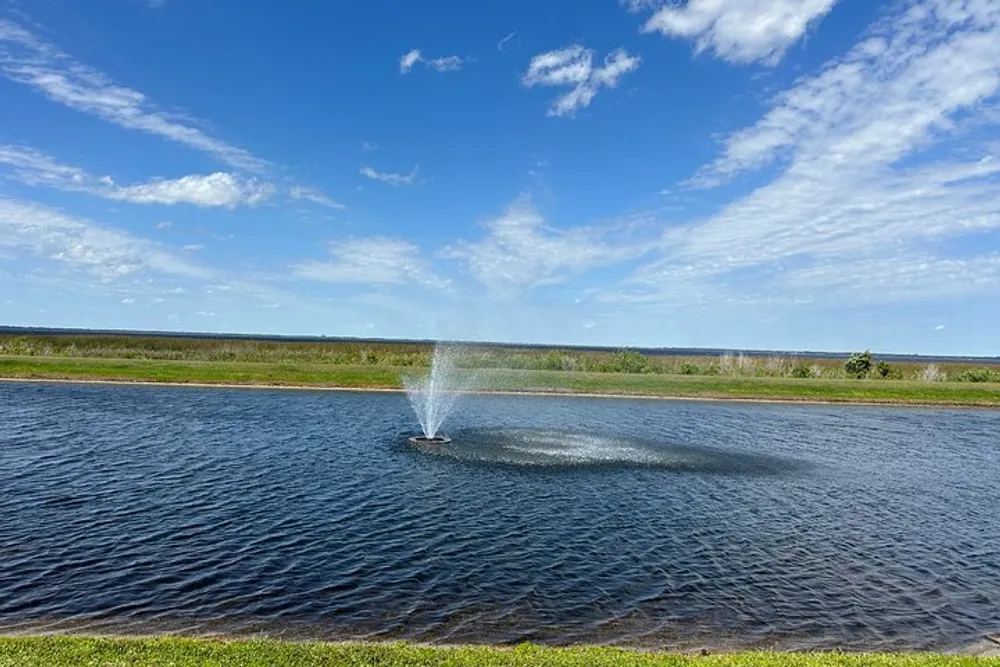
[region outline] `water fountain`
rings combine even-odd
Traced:
[[[460,351],[456,348],[437,344],[433,353],[431,369],[428,375],[416,378],[404,378],[404,386],[422,429],[422,435],[409,438],[409,443],[417,445],[437,445],[449,443],[450,439],[439,434],[440,428],[462,391],[468,388],[472,376],[457,369],[455,363]]]

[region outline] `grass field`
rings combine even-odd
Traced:
[[[932,654],[891,655],[885,654],[830,654],[742,653],[700,656],[642,653],[606,648],[544,648],[527,645],[511,648],[470,647],[464,648],[435,648],[401,644],[356,644],[298,643],[264,640],[223,641],[169,638],[143,639],[60,637],[0,637],[0,667],[220,667],[224,666],[257,667],[367,666],[402,667],[432,666],[451,667],[530,667],[548,665],[563,667],[684,667],[689,665],[701,667],[816,667],[828,665],[846,667],[930,667],[999,666],[1000,658],[981,658]]]
[[[480,371],[483,390],[570,393],[590,393],[663,397],[857,402],[1000,407],[1000,384],[806,378],[713,376],[490,369]],[[402,387],[401,376],[408,373],[420,373],[421,369],[360,365],[281,362],[183,361],[57,357],[30,357],[0,356],[0,377],[6,378],[263,385],[332,388],[398,389]]]

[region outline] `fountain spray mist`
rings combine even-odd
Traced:
[[[459,348],[436,344],[433,354],[431,369],[428,375],[415,378],[404,378],[403,382],[410,402],[416,414],[425,438],[432,439],[438,436],[441,426],[460,395],[471,387],[474,375],[456,367],[456,362],[461,353]]]

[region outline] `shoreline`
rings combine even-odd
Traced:
[[[524,642],[517,644],[442,643],[402,640],[376,640],[360,639],[330,640],[265,636],[246,637],[224,635],[79,633],[20,633],[0,632],[0,663],[6,657],[29,658],[30,662],[12,662],[3,664],[72,665],[86,657],[89,664],[121,664],[124,656],[133,665],[192,664],[223,664],[314,665],[345,664],[444,665],[483,667],[490,665],[532,666],[549,664],[624,667],[700,664],[707,659],[720,667],[752,664],[815,667],[828,664],[862,667],[873,664],[914,667],[920,665],[1000,665],[1000,652],[989,634],[980,641],[948,649],[904,650],[783,649],[763,646],[741,648],[723,645],[713,648],[700,642],[672,648],[647,648],[610,644],[587,644],[553,645]],[[92,661],[99,654],[104,660]]]
[[[525,389],[521,390],[473,390],[461,392],[470,395],[493,396],[530,396],[582,398],[650,400],[678,402],[741,403],[787,405],[882,407],[1000,410],[1000,404],[978,403],[973,402],[923,401],[899,399],[873,400],[797,398],[779,397],[758,397],[637,393],[587,392]],[[62,384],[79,385],[144,386],[178,388],[309,391],[360,393],[387,393],[406,394],[406,389],[399,387],[364,387],[294,384],[241,383],[220,382],[92,379],[84,378],[49,378],[0,376],[0,383]]]

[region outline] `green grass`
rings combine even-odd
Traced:
[[[400,369],[372,366],[328,364],[180,361],[54,357],[0,357],[0,377],[10,378],[96,380],[189,383],[246,384],[356,388],[400,388]]]
[[[490,370],[482,372],[487,388],[498,391],[577,393],[596,393],[662,397],[798,400],[977,406],[1000,406],[1000,383],[967,383],[840,379],[703,376],[547,371]],[[233,384],[348,388],[401,388],[401,375],[425,370],[362,365],[304,363],[173,361],[163,360],[0,356],[0,377],[15,378]]]
[[[832,654],[742,653],[701,656],[643,653],[607,648],[544,648],[528,645],[511,648],[477,647],[437,648],[400,644],[352,644],[283,642],[276,640],[247,640],[227,641],[169,638],[141,639],[42,636],[38,637],[0,637],[0,667],[215,667],[230,666],[251,667],[367,666],[404,667],[416,666],[525,667],[548,665],[563,667],[647,667],[695,665],[699,667],[769,667],[773,666],[810,667],[826,666],[859,667],[1000,666],[1000,658],[981,658],[932,654]]]

